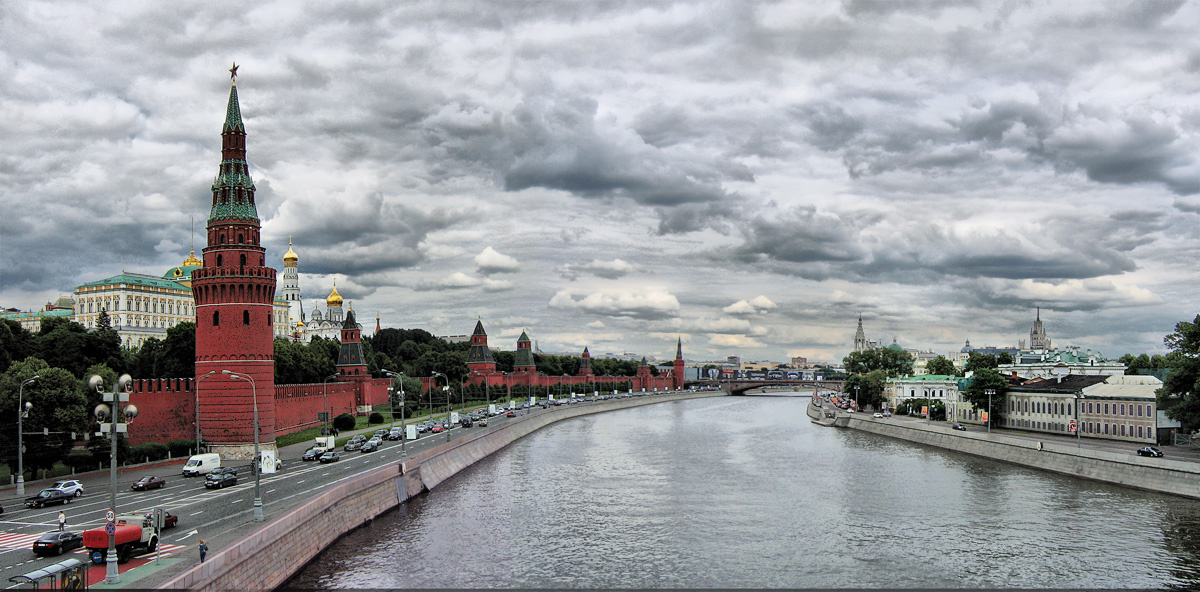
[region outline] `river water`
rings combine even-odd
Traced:
[[[287,584],[291,587],[327,589],[452,587],[681,588],[720,587],[981,588],[1194,588],[1200,585],[1200,502],[1106,485],[852,431],[812,425],[805,413],[808,398],[752,395],[663,403],[566,420],[526,437],[332,545]]]

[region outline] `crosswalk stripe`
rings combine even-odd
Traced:
[[[42,535],[39,534],[0,533],[0,547],[11,549],[18,549],[28,547]]]

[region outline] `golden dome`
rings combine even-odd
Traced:
[[[189,257],[182,262],[181,267],[196,266],[203,266],[203,262],[194,256],[194,249],[192,249]]]
[[[326,302],[327,306],[342,306],[343,300],[336,288],[336,282],[329,296],[327,297]]]
[[[285,265],[291,266],[295,266],[298,261],[298,256],[292,248],[291,236],[289,236],[289,249],[285,254],[283,258]]]

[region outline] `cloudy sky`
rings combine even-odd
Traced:
[[[963,344],[1008,346],[1027,338],[1038,305],[1055,345],[1078,345],[1111,355],[1163,351],[1162,336],[1200,311],[1196,262],[1200,252],[1200,6],[1194,2],[924,1],[328,2],[3,2],[0,9],[0,306],[35,309],[75,286],[126,270],[159,275],[188,255],[190,220],[207,218],[233,61],[268,256],[278,267],[293,235],[307,310],[335,284],[367,323],[461,335],[482,318],[494,344],[510,348],[523,328],[546,351],[632,352],[670,358],[678,335],[690,360],[722,357],[839,359],[849,351],[859,313],[871,339],[939,352],[957,351]]]

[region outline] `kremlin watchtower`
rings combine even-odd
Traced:
[[[495,372],[495,362],[487,343],[487,335],[483,328],[481,320],[477,320],[477,325],[471,337],[471,344],[467,356],[467,365],[471,373],[476,374],[491,374]]]
[[[513,371],[516,373],[528,373],[533,374],[537,372],[535,360],[532,349],[532,344],[530,339],[524,330],[517,342],[517,348],[514,358]]]
[[[673,387],[676,391],[682,389],[684,385],[685,365],[682,353],[682,345],[681,338],[678,338],[677,345],[677,352],[676,357],[673,363]]]
[[[275,446],[275,398],[273,346],[273,307],[277,271],[265,265],[265,248],[260,245],[260,224],[255,205],[255,187],[247,168],[244,126],[237,95],[235,65],[222,136],[222,161],[212,187],[212,204],[207,223],[207,246],[202,250],[203,266],[192,272],[192,288],[196,312],[196,386],[200,428],[211,450],[227,458],[251,459],[255,439],[252,417],[257,400],[260,446],[271,451]],[[248,380],[236,379],[223,372],[246,376]]]
[[[591,356],[587,346],[585,346],[581,356],[579,374],[585,376],[590,376],[594,374],[591,366]]]
[[[365,381],[370,379],[361,344],[361,326],[357,324],[352,306],[346,316],[341,332],[339,357],[336,367],[341,381]]]

